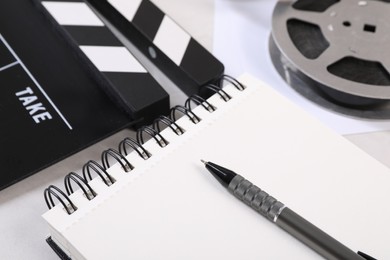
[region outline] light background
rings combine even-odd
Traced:
[[[43,190],[51,184],[63,187],[63,178],[68,172],[79,170],[85,162],[91,159],[99,160],[101,151],[111,147],[115,147],[125,137],[134,134],[130,131],[123,131],[115,135],[28,178],[0,192],[0,259],[59,259],[44,241],[49,231],[41,216],[47,209],[43,197]],[[154,0],[155,3],[209,50],[213,49],[214,22],[215,4],[213,0]],[[352,135],[346,137],[356,144],[390,167],[390,132],[377,132],[376,133]],[[181,104],[183,100],[172,100],[172,104]],[[226,0],[226,2],[239,3],[240,1]],[[253,0],[245,0],[246,3],[257,2]]]

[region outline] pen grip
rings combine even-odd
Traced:
[[[288,208],[282,203],[241,176],[237,174],[230,182],[228,188],[231,193],[236,197],[261,214],[266,217],[291,235],[302,242],[322,256],[327,259],[334,260],[346,259],[351,260],[366,260],[312,224]]]
[[[280,202],[266,192],[264,191],[241,176],[237,174],[231,181],[228,187],[229,191],[233,193],[234,196],[241,200],[253,209],[274,223],[285,206]]]
[[[344,259],[353,260],[366,260],[342,244],[315,226],[297,214],[289,208],[285,207],[279,215],[275,223],[281,228],[302,242],[322,256],[327,259],[334,260]]]

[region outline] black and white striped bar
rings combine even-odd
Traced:
[[[96,11],[115,27],[160,70],[168,77],[180,87],[189,95],[197,92],[199,86],[203,85],[218,78],[224,71],[223,64],[219,61],[176,23],[149,0],[87,0]],[[143,37],[144,41],[139,39]]]
[[[167,112],[169,108],[169,99],[168,95],[165,91],[154,79],[138,61],[107,27],[83,0],[51,1],[41,1],[42,5],[58,24],[77,51],[82,53],[81,56],[88,62],[93,64],[95,69],[103,75],[106,83],[102,85],[106,92],[123,108],[128,112],[133,119],[145,118],[146,119],[143,123],[149,122],[154,118],[162,113]]]

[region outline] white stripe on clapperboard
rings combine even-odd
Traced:
[[[146,70],[125,47],[117,46],[87,46],[79,46],[83,52],[97,68],[100,72],[121,72],[142,73],[146,73]],[[77,26],[105,26],[98,16],[90,9],[86,3],[80,2],[53,2],[43,1],[42,4],[60,25]]]
[[[130,1],[126,0],[125,1],[115,0],[108,0],[108,2],[122,14],[128,21],[132,21],[143,0],[134,0]]]
[[[156,46],[168,56],[173,61],[179,66],[183,58],[191,38],[191,36],[189,35],[171,19],[165,15],[158,30],[153,42]]]
[[[42,1],[43,6],[47,9],[60,25],[68,25],[72,26],[76,25],[81,26],[104,26],[104,24],[84,2],[56,2]]]
[[[125,47],[115,46],[79,46],[80,48],[98,69],[99,71],[106,72],[124,72],[145,73],[147,72],[145,68],[135,59]]]
[[[72,127],[59,110],[54,103],[41,86],[38,82],[30,72],[8,43],[0,33],[0,39],[8,49],[17,61],[6,66],[1,68],[0,72],[1,71],[16,65],[18,64],[21,65],[21,66],[38,88],[48,101],[64,122],[68,127],[71,131],[73,129]]]
[[[176,23],[170,18],[165,14],[155,37],[152,42],[172,60],[175,64],[179,66],[183,58],[191,38],[191,36],[185,31]],[[140,6],[142,0],[108,0],[108,2],[122,14],[128,21],[132,21]]]

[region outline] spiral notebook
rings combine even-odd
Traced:
[[[51,209],[43,215],[48,224],[50,234],[49,243],[65,259],[321,259],[318,255],[282,230],[230,195],[205,169],[200,159],[210,160],[236,171],[281,201],[308,220],[355,251],[362,251],[379,259],[390,259],[388,244],[390,240],[390,188],[390,170],[329,129],[270,88],[249,75],[244,75],[238,79],[245,87],[243,91],[237,83],[225,86],[222,91],[212,87],[217,92],[206,101],[192,97],[186,104],[191,109],[175,108],[185,114],[173,123],[165,118],[155,122],[154,129],[161,129],[164,124],[170,125],[157,134],[151,127],[145,127],[138,132],[140,144],[129,138],[121,142],[117,153],[112,150],[103,152],[102,163],[90,162],[84,167],[84,178],[89,180],[88,185],[74,174],[67,175],[65,181],[67,188],[61,189],[51,186],[46,191],[46,198]],[[148,134],[154,137],[144,142]],[[64,197],[66,189],[71,195]],[[76,189],[79,184],[83,189]]]

